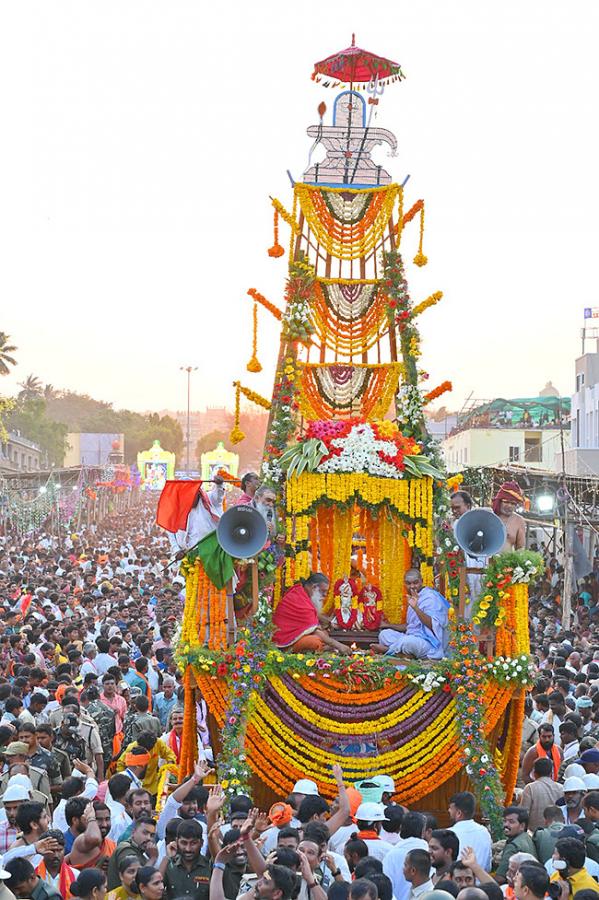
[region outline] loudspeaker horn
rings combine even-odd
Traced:
[[[246,559],[250,558],[263,549],[268,537],[268,530],[266,522],[262,515],[251,505],[238,505],[227,510],[222,516],[217,527],[217,540],[222,549],[231,556],[238,559]]]
[[[506,529],[500,518],[490,510],[481,508],[468,511],[459,518],[454,527],[454,534],[456,542],[465,553],[470,556],[492,556],[500,551],[506,541]]]

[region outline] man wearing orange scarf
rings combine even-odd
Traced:
[[[36,868],[36,874],[51,888],[59,893],[64,900],[69,900],[72,896],[70,886],[78,875],[78,871],[66,863],[64,859],[65,851],[65,837],[59,830],[53,829],[44,833],[40,839],[53,838],[55,849],[49,850],[42,854],[43,858],[41,863]]]
[[[162,736],[162,740],[166,743],[169,748],[175,755],[177,764],[180,762],[180,759],[184,714],[182,709],[176,709],[171,712],[170,717],[171,730]]]
[[[539,739],[536,744],[527,751],[522,762],[522,777],[525,784],[529,783],[533,781],[532,770],[536,759],[545,757],[550,759],[553,764],[552,779],[557,782],[558,773],[562,760],[562,754],[560,749],[555,745],[554,738],[554,729],[552,725],[548,723],[544,723],[539,726]]]
[[[142,785],[154,798],[157,794],[161,773],[161,766],[166,763],[177,763],[178,759],[175,753],[162,739],[158,739],[152,734],[148,732],[142,732],[135,741],[129,744],[124,753],[117,762],[117,772],[123,772],[128,773],[125,768],[128,764],[127,760],[131,758],[132,751],[140,748],[147,753],[148,759],[145,774],[142,780]]]

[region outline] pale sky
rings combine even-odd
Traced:
[[[271,193],[290,207],[292,194],[285,169],[301,180],[311,141],[305,134],[323,98],[331,111],[334,93],[310,81],[313,62],[347,46],[355,30],[358,45],[400,61],[407,78],[384,92],[376,124],[397,133],[398,158],[380,160],[400,182],[410,173],[405,206],[422,196],[426,202],[426,269],[409,268],[410,290],[415,302],[443,289],[443,303],[422,315],[423,359],[432,386],[447,378],[455,384],[448,405],[459,406],[470,393],[479,398],[535,395],[550,377],[563,393],[571,393],[584,305],[599,305],[596,269],[599,196],[597,125],[599,3],[595,0],[378,0],[201,3],[182,0],[29,0],[0,7],[0,112],[3,129],[0,174],[0,326],[18,346],[18,369],[0,385],[7,394],[31,371],[46,381],[136,409],[185,406],[185,377],[178,366],[196,365],[191,406],[231,404],[234,378],[270,395],[278,342],[274,321],[265,312],[260,319],[259,355],[265,370],[257,377],[244,371],[250,352],[251,303],[245,292],[252,285],[280,306],[287,260],[270,260],[265,251],[272,242]],[[416,221],[404,236],[407,259],[416,251]],[[287,246],[288,228],[281,225],[282,243]]]

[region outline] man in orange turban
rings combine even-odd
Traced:
[[[125,768],[123,774],[127,775],[131,780],[133,788],[141,788],[143,785],[143,780],[151,758],[147,750],[138,746],[125,754]]]
[[[501,552],[524,549],[526,545],[526,523],[522,516],[516,513],[516,508],[524,504],[525,498],[517,482],[509,481],[502,484],[492,501],[493,512],[500,518],[506,529],[506,541]]]

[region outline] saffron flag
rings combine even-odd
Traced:
[[[27,613],[32,601],[32,597],[31,593],[26,593],[21,599],[19,609],[24,619]]]
[[[185,530],[187,526],[187,520],[198,492],[202,485],[202,481],[183,481],[167,480],[161,493],[157,507],[156,521],[159,526],[170,532],[175,533],[180,530]]]

